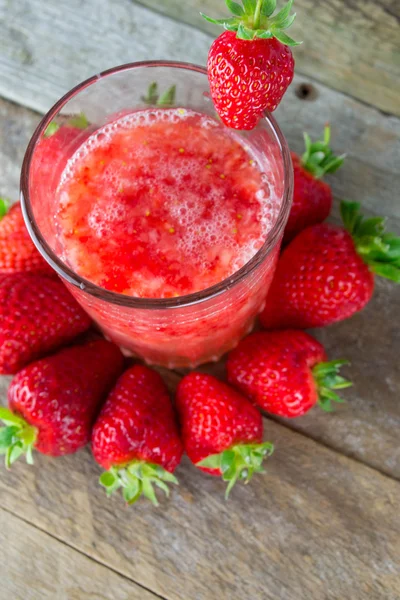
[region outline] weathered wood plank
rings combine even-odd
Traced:
[[[6,511],[0,509],[0,536],[2,551],[0,598],[4,600],[74,600],[155,600],[159,597],[87,557]]]
[[[347,405],[339,408],[334,415],[325,416],[315,409],[308,416],[286,423],[312,437],[395,477],[400,477],[400,450],[397,442],[400,420],[400,408],[396,399],[400,388],[400,377],[397,357],[400,346],[399,333],[393,325],[396,321],[400,297],[400,288],[383,281],[377,281],[375,297],[366,310],[348,321],[317,332],[332,357],[345,356],[353,363],[348,373],[354,381],[354,387],[346,391]],[[385,118],[376,111],[346,99],[345,109],[333,101],[331,93],[324,90],[313,103],[300,101],[291,90],[278,116],[293,148],[300,150],[303,125],[315,135],[323,128],[324,119],[339,124],[335,129],[334,145],[338,150],[349,149],[349,154],[343,169],[330,179],[336,193],[361,201],[369,207],[390,216],[399,215],[398,190],[400,186],[400,177],[396,164],[400,134],[399,119]],[[27,141],[38,120],[38,115],[0,99],[0,193],[16,199],[18,191],[19,168]],[[391,218],[392,228],[400,232],[399,219]],[[345,127],[340,120],[341,111],[347,116]],[[348,188],[352,193],[344,193]]]
[[[389,0],[357,0],[350,2],[339,0],[327,2],[320,0],[295,0],[297,18],[290,31],[290,35],[304,43],[294,51],[298,71],[334,88],[390,113],[400,115],[399,95],[400,91],[400,4]],[[200,12],[219,18],[227,14],[224,0],[146,0],[134,0],[138,4],[142,4],[216,36],[220,30],[202,19]]]
[[[192,28],[177,24],[140,6],[133,6],[129,0],[58,0],[20,0],[16,3],[8,0],[0,0],[0,95],[36,110],[44,112],[71,87],[95,73],[119,64],[141,60],[160,59],[182,60],[205,63],[210,37],[202,32],[194,32]]]
[[[254,479],[250,486],[238,486],[227,504],[223,499],[223,484],[217,479],[200,474],[186,460],[177,472],[181,486],[173,489],[171,500],[163,500],[159,509],[154,509],[142,502],[130,510],[124,507],[120,497],[108,499],[97,484],[98,470],[87,449],[77,455],[54,460],[37,455],[32,469],[23,463],[13,465],[11,472],[3,472],[0,482],[0,506],[25,519],[96,560],[169,600],[242,600],[247,597],[256,600],[290,600],[297,598],[308,600],[334,600],[345,598],[356,600],[397,600],[400,595],[400,572],[398,562],[400,547],[400,524],[398,518],[400,484],[358,463],[336,453],[278,424],[266,421],[266,438],[274,441],[277,449],[268,466],[268,474]],[[177,375],[166,372],[171,388],[175,387]]]

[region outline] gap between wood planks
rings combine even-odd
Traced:
[[[135,580],[121,572],[116,570],[114,567],[110,566],[79,548],[69,543],[64,539],[57,536],[33,522],[2,506],[1,505],[0,510],[12,516],[29,527],[30,527],[48,536],[57,542],[85,557],[89,560],[103,567],[129,582],[134,584],[143,590],[151,594],[160,600],[169,600],[163,596],[162,596]]]

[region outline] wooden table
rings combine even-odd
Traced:
[[[227,504],[223,499],[223,483],[195,472],[186,459],[179,469],[180,487],[156,510],[141,502],[133,509],[125,508],[119,496],[108,500],[97,484],[98,470],[87,449],[74,456],[53,460],[37,455],[34,467],[16,463],[11,472],[2,471],[0,482],[0,537],[2,544],[0,600],[157,600],[400,600],[400,453],[399,442],[400,418],[399,318],[400,288],[379,280],[373,301],[364,311],[347,321],[315,333],[332,357],[345,356],[353,363],[346,373],[355,383],[346,393],[347,404],[328,417],[316,409],[304,418],[288,422],[265,420],[266,435],[277,445],[265,476],[235,490]],[[292,33],[306,42],[296,50],[297,76],[276,115],[293,149],[301,151],[303,129],[318,137],[326,120],[332,123],[334,148],[349,154],[343,169],[330,179],[336,196],[361,201],[367,210],[388,215],[391,229],[400,233],[400,91],[399,4],[394,0],[335,0],[329,3],[316,0],[297,0],[298,21]],[[20,164],[29,138],[42,113],[76,83],[95,72],[125,62],[154,58],[178,59],[204,64],[214,29],[198,17],[199,8],[216,16],[222,13],[224,0],[20,0],[0,0],[0,194],[17,198]],[[172,390],[181,375],[163,371]],[[3,400],[9,379],[1,379]],[[211,369],[223,375],[222,363]]]

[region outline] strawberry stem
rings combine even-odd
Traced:
[[[372,272],[400,284],[400,237],[392,233],[385,232],[385,218],[379,217],[365,218],[360,212],[360,204],[355,202],[342,201],[340,207],[341,214],[345,229],[349,232],[353,239],[355,246],[357,252],[364,261],[369,267]]]
[[[260,25],[261,9],[263,4],[263,0],[257,0],[257,3],[254,15],[254,29],[259,29]]]
[[[343,403],[344,401],[334,390],[346,388],[352,386],[353,383],[339,375],[340,368],[350,363],[345,360],[336,360],[334,361],[320,363],[312,369],[313,376],[317,387],[318,395],[318,404],[325,412],[333,412],[332,402]]]
[[[99,482],[106,490],[107,496],[111,496],[116,490],[122,488],[122,494],[124,499],[128,505],[134,504],[142,495],[152,502],[153,506],[159,506],[154,487],[155,486],[163,490],[167,497],[169,496],[169,489],[166,483],[173,483],[177,485],[178,481],[174,475],[159,465],[140,460],[134,460],[127,464],[122,466],[115,466],[101,474]]]
[[[242,480],[246,484],[250,481],[254,473],[264,473],[262,466],[262,461],[273,453],[274,447],[272,443],[268,442],[248,444],[238,444],[233,446],[218,454],[211,455],[195,464],[197,466],[212,469],[217,469],[221,471],[223,480],[228,483],[224,499],[228,499],[230,492],[237,481]]]
[[[37,429],[29,424],[21,417],[15,414],[10,410],[4,407],[0,407],[0,419],[6,426],[0,428],[0,454],[5,454],[5,460],[6,468],[9,469],[14,462],[24,453],[26,456],[26,460],[28,464],[33,464],[32,450],[37,438]]]

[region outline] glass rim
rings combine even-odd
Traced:
[[[266,258],[275,246],[284,228],[289,214],[293,189],[293,173],[290,151],[286,140],[276,121],[269,112],[265,112],[263,117],[269,124],[279,146],[283,161],[283,171],[284,183],[282,203],[276,220],[263,245],[251,259],[237,271],[220,282],[197,292],[172,298],[140,298],[114,292],[101,287],[80,276],[60,259],[50,247],[42,235],[33,214],[29,192],[29,180],[31,161],[38,141],[52,120],[69,101],[85,89],[105,77],[139,68],[166,67],[193,71],[207,76],[207,69],[192,63],[158,60],[128,63],[100,72],[81,82],[60,98],[44,116],[35,130],[26,149],[21,171],[20,186],[20,200],[25,223],[36,248],[57,273],[69,283],[97,298],[124,307],[146,309],[165,309],[182,307],[200,303],[218,296],[239,283],[256,269]]]

